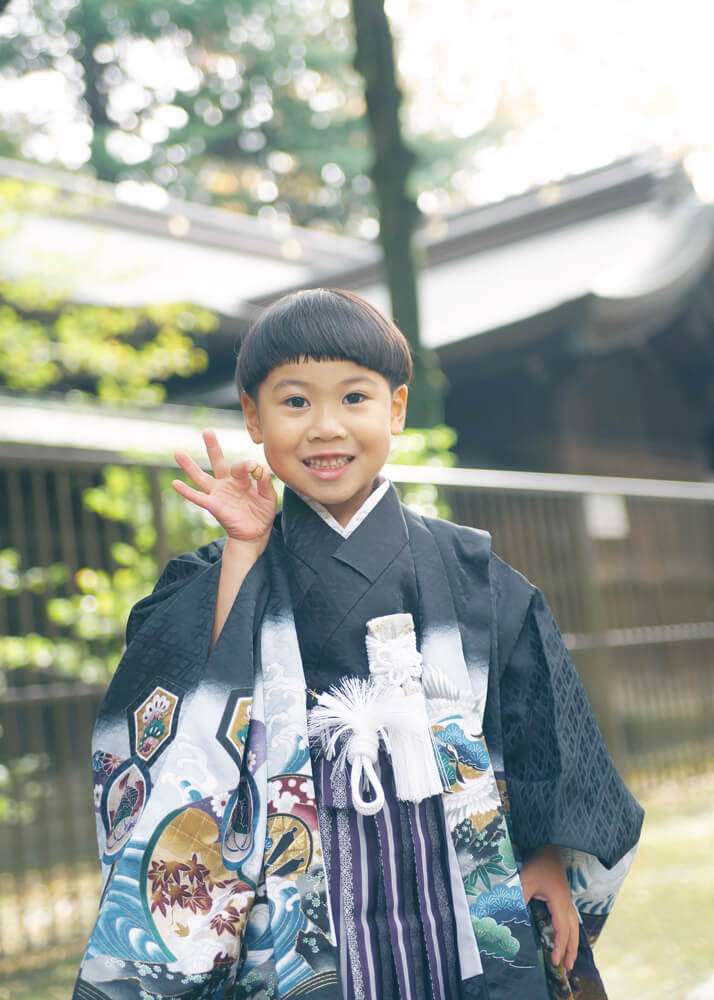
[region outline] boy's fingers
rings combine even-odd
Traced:
[[[260,495],[267,499],[275,499],[276,493],[272,480],[272,471],[265,463],[261,463],[262,473],[261,477],[256,480],[257,484],[257,488]]]
[[[569,972],[572,968],[577,954],[579,938],[579,928],[574,925],[569,916],[556,927],[555,920],[553,922],[555,933],[555,941],[552,956],[552,962],[555,967],[562,963]]]
[[[203,431],[203,437],[207,452],[214,474],[218,478],[222,478],[229,474],[229,469],[228,463],[224,456],[216,435],[214,431],[207,429]]]
[[[572,970],[577,956],[579,944],[580,927],[577,915],[573,910],[570,919],[570,933],[567,947],[565,951],[564,960],[565,965],[568,971]]]
[[[174,456],[177,462],[190,477],[195,484],[206,490],[210,490],[210,485],[214,479],[200,467],[187,453],[181,452],[176,452]]]
[[[171,484],[178,493],[187,499],[204,509],[210,510],[208,504],[209,496],[191,488],[181,480],[174,479]]]
[[[551,916],[555,937],[553,950],[551,954],[551,961],[554,966],[558,966],[561,962],[567,945],[569,930],[569,926],[567,921],[554,907],[551,911]]]
[[[263,497],[271,500],[274,496],[274,489],[271,479],[271,471],[265,462],[252,459],[248,459],[234,464],[231,468],[231,474],[244,486],[249,486],[252,481],[256,483],[257,491]]]
[[[233,464],[230,468],[230,474],[239,482],[241,486],[245,488],[249,487],[251,479],[250,472],[251,468],[256,464],[254,460],[243,460]]]

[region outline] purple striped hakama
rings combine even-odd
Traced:
[[[317,753],[313,756],[319,818],[332,913],[338,940],[344,1000],[457,1000],[461,997],[459,964],[450,887],[448,854],[441,796],[432,796],[417,804],[397,800],[389,757],[380,751],[377,769],[385,792],[385,806],[374,816],[363,816],[353,808],[347,775]]]

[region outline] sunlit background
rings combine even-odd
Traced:
[[[675,5],[634,0],[604,0],[596,4],[549,0],[536,4],[491,0],[450,0],[447,13],[429,0],[392,0],[387,6],[399,44],[398,64],[406,100],[404,123],[409,134],[468,139],[486,131],[483,147],[470,151],[441,183],[419,192],[419,207],[428,215],[495,201],[570,174],[576,174],[654,145],[684,161],[701,198],[714,201],[714,117],[711,113],[714,71],[709,42],[714,32],[714,9],[702,0],[683,0]],[[101,78],[110,91],[107,149],[138,183],[127,185],[125,195],[148,205],[160,205],[164,190],[180,197],[187,193],[182,167],[189,151],[172,138],[187,124],[188,114],[175,100],[191,101],[209,76],[216,82],[217,101],[198,96],[192,106],[210,131],[232,118],[240,127],[235,150],[258,152],[266,142],[260,127],[272,120],[271,86],[290,84],[296,97],[309,107],[312,126],[327,130],[335,121],[362,116],[364,107],[357,84],[335,86],[331,74],[305,67],[303,41],[292,42],[284,65],[276,68],[272,81],[254,90],[250,106],[238,108],[237,90],[241,72],[240,48],[244,41],[267,52],[275,45],[267,7],[256,5],[254,14],[230,31],[237,55],[190,57],[191,34],[185,30],[157,40],[123,38],[93,50],[98,65],[111,64]],[[92,127],[81,104],[84,72],[74,53],[80,39],[77,32],[41,34],[29,0],[15,0],[0,18],[0,40],[24,34],[32,40],[22,48],[27,68],[20,76],[5,70],[0,81],[0,123],[25,157],[78,170],[91,158]],[[280,211],[279,180],[294,167],[294,156],[288,149],[273,151],[260,171],[205,169],[191,194],[222,195],[245,187],[267,210]],[[274,5],[296,13],[307,38],[323,36],[335,53],[349,49],[347,0],[294,0]],[[345,175],[338,163],[321,167],[327,193],[344,185]],[[350,217],[348,229],[365,237],[377,235],[376,219]],[[157,30],[169,20],[159,4],[149,18]],[[158,146],[166,152],[161,165],[142,169]],[[55,68],[32,68],[40,52]],[[370,184],[364,174],[351,179],[357,190]],[[74,5],[58,0],[52,5],[58,14]],[[116,6],[115,26],[121,31],[121,5]]]

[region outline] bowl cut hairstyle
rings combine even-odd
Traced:
[[[409,384],[414,371],[409,343],[398,327],[364,299],[352,292],[341,289],[316,288],[301,290],[285,295],[268,307],[251,327],[241,343],[236,365],[235,382],[238,392],[244,391],[256,402],[259,387],[272,370],[282,364],[298,362],[302,359],[351,361],[381,374],[388,382],[392,391],[402,384]]]

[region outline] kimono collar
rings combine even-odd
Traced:
[[[380,473],[377,478],[378,485],[353,515],[346,526],[342,526],[323,504],[305,494],[295,491],[303,501],[320,515],[325,522],[346,539],[364,519],[371,510],[379,501],[389,487],[389,480]]]
[[[315,508],[289,487],[285,485],[281,518],[281,529],[286,548],[293,556],[317,572],[325,558],[331,558],[355,570],[372,583],[408,542],[408,533],[400,498],[392,482],[387,479],[367,499],[348,526],[350,530],[348,537],[342,537]],[[378,491],[382,494],[374,502],[373,498]]]

